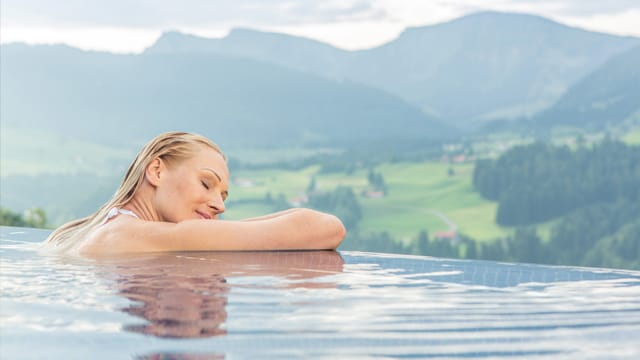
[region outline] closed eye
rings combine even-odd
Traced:
[[[201,181],[201,183],[205,189],[209,190],[210,187],[209,186],[205,181]]]

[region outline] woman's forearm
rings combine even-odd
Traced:
[[[345,235],[346,231],[341,221],[335,216],[308,209],[291,209],[265,218],[248,221],[229,221],[219,220],[213,221],[201,220],[187,221],[177,224],[175,238],[182,239],[182,244],[178,246],[183,250],[313,250],[334,249],[338,247]]]
[[[240,220],[241,221],[251,221],[264,220],[271,219],[285,215],[298,211],[303,210],[299,208],[290,208],[292,209],[288,209],[281,211],[277,212],[256,217],[249,218]]]
[[[332,215],[308,209],[291,209],[286,211],[250,221],[204,220],[188,220],[176,223],[131,220],[112,225],[110,231],[97,233],[77,251],[83,255],[90,256],[100,255],[105,256],[126,253],[178,251],[243,251],[266,250],[332,250],[338,247],[346,235],[346,231],[341,221]]]

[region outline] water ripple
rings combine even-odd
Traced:
[[[159,357],[182,358],[266,357],[277,358],[437,358],[634,359],[640,357],[640,272],[468,261],[350,252],[187,253],[135,257],[94,262],[39,254],[35,243],[8,239],[0,241],[0,321],[0,358],[119,358],[128,356],[140,359]]]

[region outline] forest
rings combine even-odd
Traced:
[[[576,149],[539,142],[525,146],[513,148],[497,159],[479,161],[474,170],[473,185],[484,197],[498,202],[496,220],[499,224],[519,227],[512,238],[507,239],[505,246],[496,246],[490,258],[541,263],[640,268],[640,175],[640,148],[606,138],[601,142],[589,147],[579,141]],[[543,241],[536,232],[535,225],[552,221],[549,239]]]
[[[637,147],[630,147],[623,143],[608,138],[590,148],[581,145],[574,151],[567,146],[553,146],[547,143],[538,142],[527,146],[516,147],[496,160],[482,160],[477,163],[473,177],[474,187],[486,198],[499,203],[496,220],[498,224],[507,226],[536,224],[563,216],[577,209],[604,203],[611,203],[621,200],[637,200],[640,193],[640,152]]]

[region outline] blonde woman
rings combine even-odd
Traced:
[[[237,221],[217,220],[218,216],[225,211],[225,200],[228,196],[229,174],[225,158],[219,147],[205,137],[195,134],[180,132],[172,132],[159,135],[147,144],[139,153],[131,165],[114,197],[92,215],[66,224],[54,231],[45,242],[46,247],[63,252],[90,257],[112,256],[129,253],[181,251],[232,250],[295,250],[336,249],[345,235],[345,229],[341,221],[335,216],[307,209],[292,209],[260,217]]]

